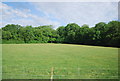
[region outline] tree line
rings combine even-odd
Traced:
[[[54,29],[52,25],[47,25],[35,27],[29,26],[24,26],[12,24],[9,24],[4,27],[1,28],[0,31],[2,31],[2,41],[3,45],[5,43],[9,44],[7,43],[62,43],[77,44],[94,45],[106,46],[110,46],[119,47],[120,45],[120,22],[118,21],[111,21],[108,23],[100,22],[95,25],[95,27],[90,27],[86,24],[85,24],[80,27],[78,24],[74,23],[70,23],[65,26],[61,26],[56,29]]]

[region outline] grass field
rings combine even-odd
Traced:
[[[114,79],[118,78],[118,48],[106,47],[91,46],[79,45],[59,44],[4,44],[2,45],[2,49],[3,67],[3,79],[50,79],[52,75],[54,79],[88,79],[99,78],[104,79],[109,78],[111,79],[116,78]]]

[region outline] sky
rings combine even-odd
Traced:
[[[65,26],[69,23],[75,23],[81,26],[84,24],[88,24],[91,27],[96,26],[94,25],[100,22],[104,22],[107,23],[110,21],[114,20],[118,20],[118,3],[116,2],[2,2],[0,8],[0,12],[2,12],[2,20],[1,19],[2,23],[0,23],[0,26],[3,27],[8,24],[18,24],[23,26],[30,25],[34,26],[34,27],[42,25],[53,25],[53,26],[55,29],[60,26]]]

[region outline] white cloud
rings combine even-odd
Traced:
[[[55,2],[57,3],[51,2],[44,2],[46,3],[41,2],[37,3],[33,2],[34,3],[30,3],[34,6],[33,7],[35,6],[37,10],[44,13],[46,15],[44,16],[40,16],[36,15],[39,13],[34,14],[30,13],[35,11],[33,10],[32,12],[30,9],[26,9],[26,8],[22,10],[8,6],[7,4],[2,3],[2,8],[0,5],[0,11],[2,11],[3,12],[2,17],[3,17],[3,21],[2,26],[6,25],[7,24],[12,24],[29,25],[35,26],[42,25],[51,25],[51,24],[57,27],[61,25],[65,25],[72,22],[76,23],[80,25],[87,24],[91,26],[94,26],[96,23],[101,22],[107,22],[112,20],[117,19],[118,13],[117,3],[105,2],[77,2],[79,3],[73,2]],[[30,7],[32,7],[31,5]]]
[[[31,2],[118,2],[120,0],[2,0],[5,2],[28,2],[26,1]]]
[[[40,2],[42,3],[33,3],[36,8],[41,11],[45,13],[47,17],[51,17],[51,15],[57,19],[61,21],[66,24],[72,22],[78,23],[79,25],[86,24],[90,24],[88,25],[92,26],[97,23],[102,21],[103,22],[107,22],[117,18],[118,12],[117,3],[105,2],[83,2],[75,3],[77,2],[72,2],[64,3],[66,2],[56,3],[52,2],[44,3]]]
[[[60,25],[59,22],[55,21],[52,21],[46,17],[41,17],[34,14],[31,14],[31,10],[30,9],[18,10],[20,9],[15,9],[3,3],[2,4],[2,8],[1,8],[3,21],[2,26],[5,26],[7,24],[16,24],[25,25],[23,26],[28,25],[36,26],[43,25],[51,25],[56,26]]]
[[[14,9],[11,7],[3,3],[2,4],[2,9],[1,7],[2,14],[3,22],[6,21],[8,21],[10,18],[10,20],[16,18],[16,17],[27,18],[28,16],[28,12],[31,11],[27,9],[20,11],[22,10]]]

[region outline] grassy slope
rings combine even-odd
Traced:
[[[8,44],[3,44],[3,78],[17,78],[15,79],[22,78],[30,78],[28,79],[35,78],[50,78],[51,70],[52,66],[54,69],[54,78],[63,78],[61,79],[68,78],[116,78],[118,70],[117,71],[118,59],[118,50],[117,48],[105,47],[90,46],[78,45],[57,44],[12,44],[6,45]],[[47,76],[42,76],[45,75]],[[61,76],[56,76],[59,75]]]

